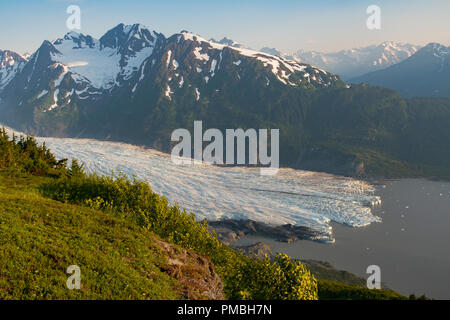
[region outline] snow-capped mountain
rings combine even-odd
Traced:
[[[195,120],[201,120],[204,128],[216,128],[224,132],[229,128],[280,128],[280,165],[345,174],[364,174],[366,154],[370,160],[372,152],[383,152],[381,158],[386,157],[386,169],[391,164],[390,159],[404,160],[417,157],[409,146],[418,146],[430,165],[445,166],[450,155],[439,150],[448,142],[440,137],[435,147],[413,134],[406,143],[398,143],[403,137],[397,135],[398,124],[414,132],[415,124],[411,125],[408,121],[413,118],[421,120],[414,113],[412,118],[400,107],[408,103],[391,90],[366,86],[349,86],[336,75],[304,63],[271,54],[209,41],[194,33],[182,32],[168,37],[139,25],[127,26],[120,24],[98,39],[84,34],[71,32],[53,41],[45,41],[26,61],[22,61],[0,92],[0,121],[21,131],[42,136],[90,138],[126,142],[150,147],[167,152],[172,149],[171,133],[178,128],[192,129]],[[441,115],[435,112],[433,120],[424,120],[435,136],[439,137],[440,128],[448,128],[445,108]],[[441,62],[440,68],[447,69],[446,50],[434,46],[424,61]],[[421,72],[415,72],[415,76],[421,78]],[[400,148],[400,153],[391,153]],[[11,67],[11,61],[4,65]]]
[[[143,61],[151,55],[158,40],[165,39],[162,35],[150,31],[141,25],[136,24],[131,26],[126,26],[121,24],[110,30],[98,40],[88,35],[87,36],[73,32],[68,33],[64,37],[53,42],[56,52],[52,54],[52,62],[64,64],[67,68],[67,72],[71,72],[75,77],[74,81],[87,81],[94,89],[109,89],[115,85],[120,85],[120,83],[129,79],[140,67]]]
[[[8,84],[3,89],[0,93],[6,104],[13,104],[19,107],[23,107],[25,103],[37,108],[37,111],[44,112],[51,110],[59,106],[64,106],[69,104],[73,95],[78,95],[81,100],[84,92],[94,92],[90,84],[89,80],[72,71],[73,66],[78,64],[67,63],[65,64],[58,61],[63,54],[56,49],[55,45],[48,41],[44,41],[37,51],[33,54],[21,69]]]
[[[25,60],[29,60],[29,59],[31,56],[31,54],[27,52],[22,55],[22,56]]]
[[[40,48],[26,61],[22,59],[19,63],[11,64],[15,69],[2,78],[3,89],[0,93],[3,99],[9,104],[21,107],[26,104],[36,112],[43,113],[72,104],[79,106],[85,102],[96,101],[113,96],[118,90],[122,98],[133,98],[141,83],[146,78],[155,78],[155,82],[163,87],[166,98],[170,100],[175,91],[182,88],[185,81],[198,101],[206,87],[210,87],[216,74],[220,74],[225,65],[233,69],[233,78],[238,81],[258,67],[260,71],[256,76],[264,80],[264,86],[268,86],[275,81],[287,86],[314,87],[327,87],[339,82],[338,77],[316,68],[282,58],[246,49],[231,40],[224,38],[220,43],[208,41],[197,35],[187,32],[180,33],[167,38],[138,24],[128,26],[120,24],[98,39],[80,33],[70,32],[63,37],[51,42],[45,40]],[[127,93],[120,89],[131,88]]]
[[[275,48],[265,47],[264,47],[259,50],[259,51],[265,53],[278,56],[284,56],[284,53],[283,53],[279,50]]]
[[[3,95],[11,102],[21,106],[26,99],[34,106],[38,106],[41,112],[49,111],[59,106],[64,107],[75,100],[96,100],[106,92],[130,79],[135,72],[139,69],[144,59],[149,57],[158,41],[165,38],[162,35],[152,32],[138,24],[127,26],[120,24],[109,31],[98,40],[90,36],[74,32],[69,32],[63,37],[51,42],[45,40],[38,50],[29,58],[28,62],[13,79],[9,79],[8,86],[4,85]]]
[[[0,50],[0,90],[6,86],[14,77],[19,70],[23,67],[27,60],[26,58],[12,51],[6,50]]]
[[[312,51],[306,51],[300,50],[293,54],[285,54],[274,48],[262,48],[261,51],[282,56],[286,58],[300,61],[326,70],[340,76],[345,80],[373,71],[380,70],[402,61],[406,59],[417,51],[420,47],[407,44],[403,44],[389,41],[384,42],[379,45],[374,45],[366,47],[344,50],[337,52],[327,53]]]
[[[162,150],[170,149],[170,132],[180,125],[187,127],[193,124],[193,117],[210,118],[210,125],[217,128],[225,126],[220,120],[225,118],[239,124],[242,112],[255,115],[263,112],[271,116],[271,110],[281,110],[294,107],[302,94],[322,88],[345,87],[345,83],[337,76],[317,68],[281,57],[209,41],[194,33],[182,32],[168,37],[137,24],[129,26],[120,24],[98,39],[81,33],[71,32],[53,41],[45,41],[39,47],[0,91],[0,116],[3,122],[22,130],[36,135],[90,137],[143,144]]]
[[[350,80],[352,83],[365,83],[390,88],[395,90],[406,97],[415,97],[419,96],[428,97],[450,97],[450,48],[437,43],[430,43],[405,60],[395,65],[389,67],[385,69],[369,73]]]
[[[307,87],[325,87],[333,85],[339,78],[333,75],[305,64],[296,63],[277,56],[269,55],[243,48],[207,41],[200,36],[189,32],[182,32],[167,39],[165,47],[160,49],[153,58],[162,58],[162,65],[168,68],[163,72],[168,76],[166,95],[170,100],[171,95],[176,88],[182,88],[186,80],[199,86],[195,88],[197,99],[200,95],[198,89],[203,88],[208,90],[208,85],[213,86],[217,83],[215,76],[230,72],[226,77],[225,81],[243,81],[249,74],[254,72],[256,67],[262,68],[261,72],[257,73],[255,77],[264,79],[264,86],[270,86],[272,80],[284,85],[296,87],[302,86]],[[155,64],[152,58],[152,66]],[[146,72],[142,70],[144,77]]]

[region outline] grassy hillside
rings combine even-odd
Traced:
[[[161,270],[167,269],[167,257],[156,244],[157,237],[151,232],[143,230],[137,226],[102,212],[83,207],[62,203],[41,197],[35,187],[42,182],[42,178],[28,177],[10,178],[1,173],[0,178],[0,299],[162,299],[170,299],[181,298],[179,282]],[[82,290],[67,290],[66,283],[68,276],[65,272],[68,265],[77,265],[81,267],[82,283]]]
[[[408,298],[394,291],[388,290],[371,290],[365,287],[329,280],[320,279],[318,287],[319,292],[319,296],[321,300],[404,300]],[[416,299],[413,295],[409,299]]]

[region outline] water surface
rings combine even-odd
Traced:
[[[377,223],[361,228],[350,228],[340,224],[332,223],[334,234],[336,240],[335,244],[326,244],[309,241],[298,241],[291,244],[287,244],[260,238],[250,237],[244,239],[242,243],[258,240],[263,240],[273,245],[276,251],[281,251],[298,258],[323,260],[330,262],[336,267],[366,277],[366,267],[373,264],[380,266],[381,270],[382,282],[404,294],[414,293],[418,295],[425,294],[430,297],[438,299],[450,299],[450,183],[430,181],[421,179],[403,179],[395,181],[388,181],[382,186],[378,186],[377,194],[382,197],[382,205],[373,210],[374,214],[382,218],[383,223]]]

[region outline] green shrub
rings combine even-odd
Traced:
[[[56,173],[57,175],[64,174],[66,170],[66,159],[58,161],[44,144],[39,145],[33,137],[28,135],[17,137],[13,134],[11,139],[4,128],[0,129],[0,169],[7,170],[9,174],[16,176],[25,173],[36,175],[45,175],[51,173]]]
[[[320,300],[405,300],[409,298],[400,294],[394,291],[386,290],[369,289],[358,285],[352,285],[330,280],[318,279],[318,292]]]
[[[239,268],[238,272],[232,280],[234,283],[233,287],[232,298],[239,298],[247,300],[259,300],[263,299],[282,300],[318,300],[317,281],[305,267],[298,261],[293,260],[288,256],[284,254],[280,254],[271,260],[266,256],[263,260],[256,263],[251,258]]]

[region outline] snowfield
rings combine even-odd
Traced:
[[[274,225],[290,224],[309,227],[320,232],[323,236],[317,240],[334,242],[330,221],[357,227],[362,227],[382,220],[371,212],[372,207],[381,203],[381,199],[374,194],[375,188],[371,185],[360,180],[323,173],[283,168],[274,176],[261,176],[259,168],[229,167],[220,167],[208,164],[194,165],[175,165],[169,155],[150,149],[127,144],[86,139],[48,138],[36,138],[40,143],[44,142],[58,158],[76,158],[84,164],[88,172],[96,172],[100,174],[109,174],[120,171],[131,177],[135,175],[138,179],[147,180],[155,192],[167,197],[173,204],[177,203],[188,211],[194,211],[199,219],[217,220],[222,218],[249,219]]]
[[[91,48],[87,46],[75,50],[73,49],[74,43],[70,40],[65,40],[58,44],[54,44],[55,48],[62,54],[55,54],[52,56],[54,61],[62,63],[70,68],[71,71],[80,75],[85,79],[88,79],[92,86],[98,89],[108,89],[116,83],[117,77],[121,73],[125,79],[129,79],[139,68],[147,57],[151,55],[154,47],[146,47],[137,52],[135,57],[128,57],[127,64],[122,70],[120,63],[121,56],[117,54],[116,49],[106,48],[99,50],[99,45],[97,42],[95,47]]]

